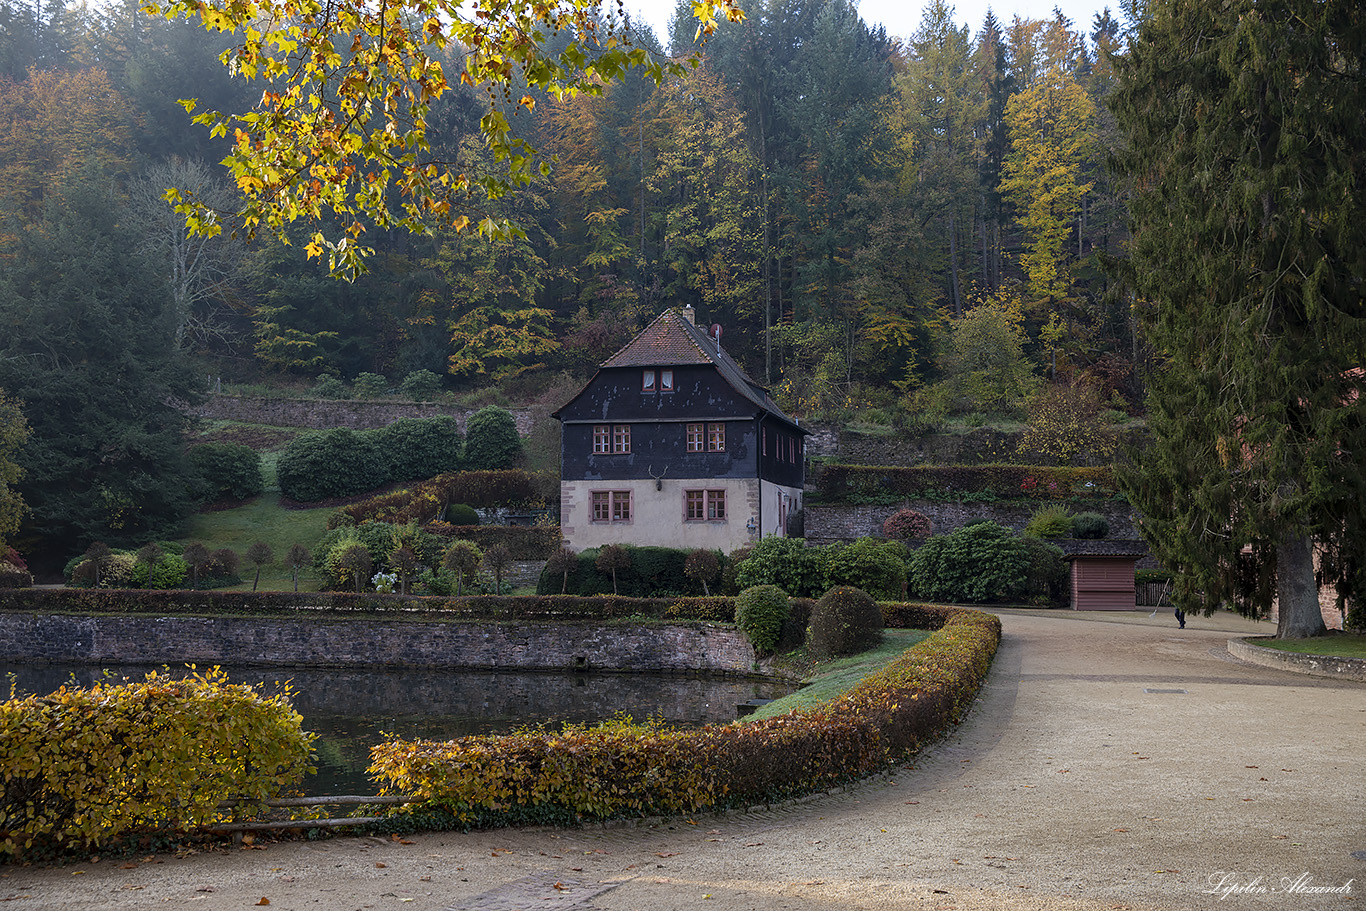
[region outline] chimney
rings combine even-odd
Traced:
[[[695,308],[690,304],[683,307],[683,314],[690,324],[695,325]]]

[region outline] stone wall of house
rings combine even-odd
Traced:
[[[423,418],[448,415],[456,418],[463,433],[469,416],[477,410],[429,403],[371,400],[298,399],[217,394],[208,396],[200,405],[189,410],[196,416],[211,420],[222,420],[282,427],[371,429],[386,426],[401,418]],[[532,412],[526,409],[509,409],[522,436],[530,435],[533,424]]]
[[[921,512],[931,520],[933,534],[946,534],[975,521],[986,519],[1019,531],[1025,527],[1033,514],[1043,504],[1032,501],[974,502],[909,500],[897,505],[831,505],[807,504],[804,513],[805,538],[814,543],[827,543],[881,535],[883,522],[904,505]],[[1140,536],[1134,525],[1132,509],[1127,503],[1116,501],[1094,501],[1084,504],[1066,504],[1070,512],[1096,512],[1105,516],[1110,525],[1109,538],[1136,541]]]
[[[587,623],[393,622],[376,619],[362,620],[162,617],[103,615],[85,616],[0,612],[0,653],[12,661],[44,661],[101,664],[230,664],[236,666],[294,666],[551,670],[584,669],[653,672],[746,674],[754,671],[756,655],[742,631],[714,625],[602,625]]]

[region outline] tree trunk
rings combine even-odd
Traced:
[[[1312,541],[1306,534],[1288,535],[1277,548],[1277,591],[1279,615],[1276,639],[1307,638],[1326,634],[1326,627],[1322,617],[1314,573]]]

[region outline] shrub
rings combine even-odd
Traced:
[[[211,552],[201,570],[200,583],[209,587],[218,587],[238,584],[241,580],[238,571],[240,563],[240,556],[230,548],[221,548]]]
[[[388,380],[382,375],[370,372],[362,372],[357,375],[352,384],[354,393],[359,398],[376,398],[385,394],[388,389]]]
[[[332,575],[344,584],[348,582],[354,586],[354,591],[360,593],[370,577],[373,561],[367,548],[359,542],[352,542],[336,548],[329,562],[329,567],[332,571]]]
[[[304,433],[290,442],[280,457],[277,469],[280,488],[284,496],[298,502],[314,502],[325,499],[352,496],[381,486],[387,479],[387,461],[372,437],[344,428]]]
[[[443,558],[442,568],[457,578],[457,595],[462,594],[466,582],[472,578],[483,560],[484,554],[478,546],[471,541],[457,540],[451,543]]]
[[[256,567],[251,591],[257,591],[261,569],[275,558],[270,546],[263,542],[256,542],[249,546],[246,552],[246,559]]]
[[[32,577],[28,570],[6,560],[0,560],[0,588],[29,588],[33,583]]]
[[[811,615],[807,641],[810,656],[819,660],[858,653],[879,644],[883,637],[883,620],[881,612],[871,595],[859,589],[848,586],[839,586],[829,590],[817,601]]]
[[[1028,586],[1052,604],[1061,604],[1067,600],[1065,583],[1068,577],[1068,570],[1061,549],[1038,538],[1020,537],[1018,542],[1024,546],[1028,561],[1026,573]]]
[[[344,383],[334,376],[328,375],[320,375],[313,389],[314,394],[321,398],[332,399],[342,399],[347,397],[347,389]]]
[[[222,817],[221,800],[264,801],[297,784],[310,769],[312,735],[302,731],[302,719],[289,704],[288,693],[266,698],[245,685],[231,684],[219,669],[177,680],[151,672],[142,681],[88,688],[65,687],[49,695],[10,699],[0,705],[0,767],[6,770],[0,785],[0,814],[5,832],[0,855],[21,856],[36,848],[97,847],[138,831],[186,828],[208,824]]]
[[[1083,539],[1102,539],[1107,537],[1109,533],[1109,521],[1102,515],[1091,511],[1073,516],[1071,532],[1074,538]]]
[[[489,405],[468,418],[462,463],[468,470],[487,471],[510,469],[522,455],[522,444],[513,416],[507,410]]]
[[[992,522],[983,522],[958,529],[948,535],[934,535],[910,556],[908,570],[909,588],[915,597],[940,602],[985,602],[1018,600],[1027,592],[1029,577],[1030,557],[1025,545],[1009,529]]]
[[[500,544],[488,548],[484,552],[481,565],[493,573],[495,580],[495,595],[501,595],[502,577],[512,561],[508,548]]]
[[[629,564],[617,568],[616,592],[625,597],[671,597],[689,594],[684,582],[688,550],[660,547],[636,547],[627,545],[623,548],[629,557]],[[589,549],[577,554],[577,568],[571,571],[568,583],[568,594],[598,595],[614,592],[611,569],[599,569],[596,564],[601,550]],[[541,594],[558,594],[564,581],[561,574],[543,572],[536,591]],[[558,529],[551,529],[553,546],[558,546],[560,541]],[[516,531],[538,532],[542,530],[531,528]]]
[[[903,597],[906,584],[906,552],[903,545],[894,541],[879,541],[871,537],[861,539],[851,544],[830,546],[826,560],[827,576],[830,585],[855,587],[868,592],[880,600],[891,600]]]
[[[439,518],[448,503],[464,503],[476,508],[501,506],[520,507],[541,507],[551,501],[558,501],[559,477],[556,471],[529,472],[520,470],[501,471],[465,471],[442,474],[402,490],[379,495],[340,508],[329,519],[329,528],[348,520],[353,524],[369,520],[384,521],[401,524],[407,522],[428,523]]]
[[[630,551],[625,547],[610,544],[601,548],[594,559],[594,567],[600,571],[611,575],[614,595],[619,594],[617,580],[618,571],[630,568],[632,561]]]
[[[189,569],[185,561],[181,556],[173,554],[165,554],[154,564],[139,562],[134,568],[131,582],[135,587],[159,590],[175,589],[182,587],[189,573]]]
[[[432,401],[440,393],[442,380],[438,374],[426,369],[420,369],[408,373],[401,382],[400,387],[405,395],[417,401]]]
[[[1051,505],[1038,508],[1024,528],[1024,535],[1035,538],[1059,538],[1068,536],[1071,532],[1073,519],[1065,508],[1057,505]]]
[[[567,547],[561,547],[550,556],[543,571],[550,576],[559,576],[561,580],[560,594],[566,594],[569,576],[578,567],[578,556],[573,550]]]
[[[480,516],[474,508],[466,504],[460,503],[454,503],[447,507],[445,514],[445,521],[456,526],[478,526],[480,522]]]
[[[260,495],[264,488],[259,454],[247,446],[234,443],[211,443],[197,445],[188,452],[192,468],[198,479],[196,494],[207,501],[228,500],[243,500]]]
[[[294,592],[298,592],[298,581],[300,568],[311,565],[313,559],[311,553],[307,547],[299,543],[295,543],[290,546],[285,559],[286,565],[290,568]]]
[[[908,508],[902,508],[893,513],[884,521],[882,529],[885,537],[896,540],[914,540],[928,538],[932,531],[932,524],[930,519],[918,511]]]
[[[684,563],[684,573],[689,579],[702,585],[704,596],[710,596],[710,583],[720,575],[721,567],[721,561],[718,552],[705,549],[697,549],[689,553]]]
[[[735,600],[735,623],[743,631],[757,652],[764,653],[772,652],[779,642],[782,627],[789,614],[788,595],[780,588],[773,585],[761,585],[745,589]]]
[[[817,597],[827,589],[826,554],[822,548],[807,548],[804,539],[772,536],[763,539],[754,545],[735,573],[735,584],[741,589],[768,584],[777,585],[793,597]]]
[[[463,442],[458,423],[453,417],[442,416],[431,418],[401,418],[376,431],[368,431],[387,460],[387,481],[425,480],[459,468]]]

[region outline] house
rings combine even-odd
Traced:
[[[590,382],[553,416],[561,420],[561,528],[567,545],[577,551],[612,543],[717,549],[728,552],[766,535],[786,535],[790,521],[801,507],[804,482],[804,429],[778,407],[765,388],[754,382],[722,348],[720,326],[704,331],[695,325],[692,308],[664,311],[630,342],[602,364]]]

